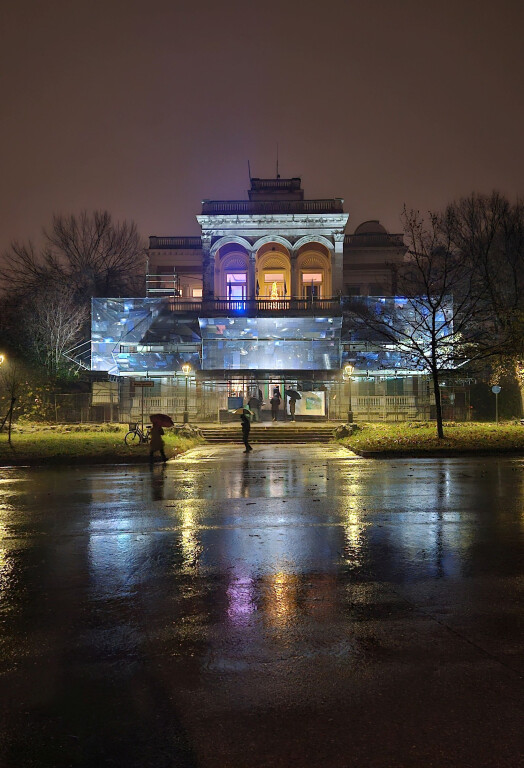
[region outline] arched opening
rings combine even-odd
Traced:
[[[260,247],[256,256],[256,295],[260,298],[277,300],[291,298],[291,276],[290,255],[288,249],[280,243],[267,243]]]
[[[300,298],[311,300],[331,297],[332,290],[331,267],[331,256],[329,251],[323,244],[312,242],[304,245],[298,250],[297,255],[296,267],[297,291]]]
[[[220,247],[215,258],[215,294],[220,298],[235,301],[245,301],[248,297],[248,265],[249,255],[246,248],[236,243],[226,243]]]

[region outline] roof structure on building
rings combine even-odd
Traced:
[[[318,216],[325,214],[344,214],[342,198],[336,198],[309,200],[305,199],[300,177],[284,178],[251,178],[248,193],[248,200],[202,200],[202,216],[256,216],[290,214]],[[344,248],[357,248],[404,247],[403,236],[399,234],[390,234],[378,220],[369,220],[359,225],[351,235],[345,235]],[[200,237],[164,237],[150,236],[150,249],[197,250],[201,250],[202,242]]]
[[[366,248],[389,247],[405,247],[402,234],[390,234],[378,220],[368,220],[357,226],[353,234],[344,235],[344,248]]]
[[[244,215],[299,214],[338,214],[343,213],[343,199],[339,198],[312,200],[304,200],[304,191],[301,186],[301,180],[298,176],[290,179],[283,179],[279,177],[269,179],[251,178],[251,186],[248,192],[248,200],[231,200],[225,201],[203,200],[202,205],[202,215]]]
[[[282,200],[291,201],[304,200],[304,192],[301,186],[301,177],[296,177],[288,179],[283,179],[279,176],[276,178],[265,179],[257,178],[250,178],[251,187],[248,191],[248,196],[250,201],[269,201],[278,198]]]
[[[368,220],[359,225],[355,230],[354,234],[358,235],[369,234],[379,234],[386,235],[388,231],[382,226],[378,220]]]

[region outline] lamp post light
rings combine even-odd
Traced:
[[[185,397],[184,404],[183,423],[189,423],[188,402],[188,379],[191,372],[191,367],[187,362],[182,366],[182,370],[185,376]]]
[[[349,385],[348,407],[347,420],[347,424],[353,423],[353,417],[351,395],[351,391],[352,381],[351,377],[355,368],[354,364],[349,363],[344,366],[344,373],[348,379]]]

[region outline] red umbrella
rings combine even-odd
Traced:
[[[170,416],[163,414],[151,414],[150,419],[151,423],[157,425],[161,427],[166,427],[166,428],[174,426],[174,423]]]

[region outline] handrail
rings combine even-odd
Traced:
[[[315,313],[341,311],[341,305],[340,298],[330,298],[308,299],[304,298],[274,299],[266,298],[260,299],[229,299],[223,298],[205,299],[197,301],[170,296],[166,299],[169,303],[170,311],[205,312],[210,315],[214,312],[229,312],[247,314],[259,312],[268,312],[283,311],[287,312],[298,311],[314,311]]]

